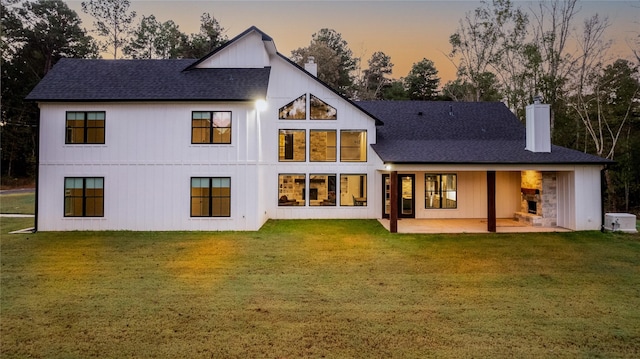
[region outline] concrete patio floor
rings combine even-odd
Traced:
[[[410,219],[404,218],[398,220],[398,233],[489,233],[487,230],[487,219]],[[497,219],[497,233],[512,233],[555,232],[570,232],[571,230],[560,227],[534,227],[510,218]],[[389,219],[377,219],[388,231],[389,229]]]

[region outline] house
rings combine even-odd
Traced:
[[[43,231],[76,230],[258,230],[268,219],[337,218],[418,218],[487,218],[489,231],[495,231],[495,219],[517,216],[537,226],[560,226],[577,231],[602,228],[601,171],[609,161],[550,144],[548,105],[531,104],[526,129],[502,103],[402,102],[384,101],[354,102],[340,95],[315,77],[316,65],[312,60],[302,69],[277,51],[273,39],[253,26],[199,60],[111,60],[61,59],[27,97],[40,106],[36,229]]]

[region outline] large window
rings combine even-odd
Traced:
[[[194,111],[192,114],[192,144],[231,144],[231,111]]]
[[[92,178],[94,177],[82,178],[73,177],[65,179],[64,217],[103,217],[104,213],[104,178]]]
[[[310,174],[309,181],[309,200],[310,206],[336,206],[336,174]]]
[[[286,161],[297,162],[305,162],[306,144],[306,130],[279,130],[279,161],[286,162]]]
[[[309,147],[310,157],[310,161],[315,162],[336,162],[336,130],[310,130]]]
[[[230,177],[215,177],[207,178],[198,177],[196,178],[191,178],[191,217],[230,217],[231,213],[231,198]]]
[[[341,130],[340,135],[340,160],[344,162],[366,162],[367,158],[367,132],[363,130]]]
[[[65,144],[105,144],[105,112],[66,112],[66,135]]]
[[[350,174],[346,175],[344,174],[340,176],[340,200],[341,206],[367,206],[367,174]]]
[[[425,208],[430,209],[452,209],[457,208],[457,174],[435,174],[427,173],[425,176]]]
[[[280,174],[278,182],[279,184],[279,195],[278,202],[279,206],[304,206],[306,197],[306,176],[303,174]]]

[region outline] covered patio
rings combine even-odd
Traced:
[[[487,219],[422,219],[404,218],[397,221],[397,233],[490,233],[487,228]],[[529,225],[511,218],[500,218],[496,220],[496,233],[526,233],[549,232],[570,232],[571,230],[561,227],[542,227]],[[383,218],[377,220],[388,230],[390,230],[390,223],[389,219]]]

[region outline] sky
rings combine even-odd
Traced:
[[[342,35],[355,57],[363,58],[363,66],[375,51],[381,51],[390,56],[394,65],[392,77],[397,78],[406,76],[413,64],[425,58],[433,61],[443,84],[455,78],[455,67],[447,55],[450,51],[449,36],[455,32],[460,20],[469,12],[480,6],[480,1],[447,1],[417,0],[411,1],[383,0],[337,1],[331,0],[263,1],[147,0],[131,0],[131,10],[136,11],[138,17],[153,15],[160,21],[173,20],[184,34],[198,33],[201,13],[208,12],[217,19],[230,39],[254,25],[273,38],[278,51],[289,58],[292,50],[309,45],[313,33],[323,28],[333,29]],[[607,16],[611,25],[607,32],[613,43],[610,54],[614,58],[632,58],[631,43],[640,33],[640,1],[583,0],[579,4],[580,10],[574,23],[578,28],[584,19],[597,13],[602,16]],[[93,18],[81,12],[81,0],[66,0],[69,6],[79,14],[87,30],[93,27]],[[537,2],[514,0],[515,4],[524,10],[537,8]]]

